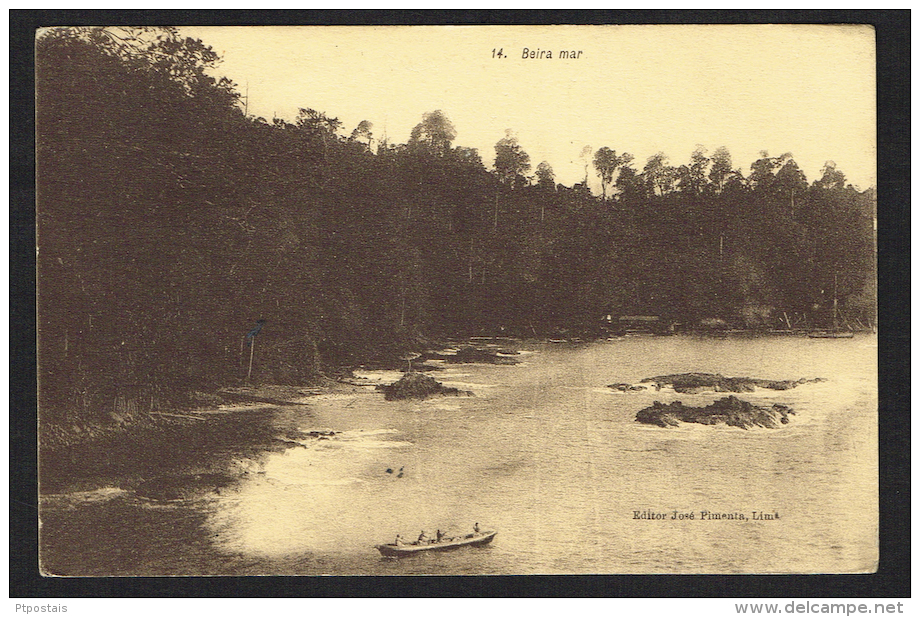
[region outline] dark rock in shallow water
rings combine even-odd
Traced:
[[[640,391],[645,390],[648,388],[645,386],[627,383],[617,383],[608,385],[607,387],[612,389],[624,392],[629,391]]]
[[[464,396],[472,396],[471,392],[458,390],[457,388],[445,387],[433,378],[422,373],[413,372],[406,374],[398,381],[391,385],[378,386],[378,389],[383,390],[386,400],[401,400],[413,398],[421,399],[441,395]]]
[[[450,364],[467,363],[477,363],[507,365],[514,365],[519,363],[519,360],[510,356],[519,355],[519,352],[508,349],[497,349],[485,348],[474,346],[466,346],[458,348],[456,353],[449,353],[429,352],[424,355],[424,359],[433,359],[442,360]]]
[[[321,439],[327,439],[334,436],[338,434],[336,431],[328,430],[312,430],[310,431],[301,431],[301,435],[304,437],[309,437]]]
[[[641,383],[651,383],[657,389],[670,384],[676,392],[690,394],[708,391],[723,392],[753,392],[756,387],[777,390],[786,390],[794,388],[800,384],[826,381],[821,378],[808,380],[803,378],[795,381],[791,380],[771,380],[742,377],[725,377],[720,374],[698,373],[685,373],[660,376],[643,379]]]
[[[641,410],[637,414],[635,421],[662,427],[677,426],[679,422],[698,423],[707,425],[724,424],[746,429],[756,426],[767,428],[778,428],[788,423],[790,414],[794,415],[794,411],[785,405],[775,404],[770,408],[757,406],[729,395],[705,407],[688,407],[678,401],[665,405],[655,400],[652,406]]]

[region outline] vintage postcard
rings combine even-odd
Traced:
[[[54,27],[36,32],[36,65],[40,567],[45,576],[419,575],[871,573],[879,561],[875,32],[870,25],[646,25],[648,26]]]

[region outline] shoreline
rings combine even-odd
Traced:
[[[106,487],[113,478],[131,479],[172,473],[188,468],[206,473],[221,472],[233,454],[243,456],[286,449],[297,445],[285,431],[270,424],[271,417],[281,408],[299,408],[309,414],[311,398],[325,394],[375,392],[354,377],[355,366],[340,368],[335,379],[325,377],[298,386],[273,384],[225,387],[198,397],[204,403],[193,408],[179,407],[119,416],[109,413],[95,422],[85,420],[71,424],[39,422],[39,494],[46,495],[65,489],[73,491]],[[425,350],[422,355],[443,360],[445,350],[460,348],[472,349],[469,362],[490,362],[486,352],[491,353],[495,364],[503,364],[515,358],[508,349],[532,345],[574,344],[579,345],[606,340],[517,338],[505,335],[470,337],[466,339],[444,339],[440,351]],[[804,336],[800,334],[749,331],[720,334],[679,334],[675,336],[702,336],[708,338],[727,336]],[[368,370],[385,369],[406,372],[406,360],[394,360],[390,362],[370,363],[360,367]],[[441,366],[412,362],[415,371],[436,372]],[[674,336],[649,334],[636,336]]]
[[[309,399],[323,394],[354,393],[367,390],[360,386],[331,381],[319,387],[269,385],[227,389],[225,402],[200,408],[140,413],[115,423],[65,427],[40,423],[38,488],[40,498],[63,493],[80,492],[111,488],[133,489],[145,482],[158,478],[201,476],[221,477],[244,471],[233,468],[240,459],[258,456],[263,453],[281,451],[302,445],[295,440],[306,437],[296,429],[272,422],[282,409],[289,408],[309,414]]]

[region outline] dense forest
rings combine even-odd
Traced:
[[[501,334],[521,336],[594,336],[623,316],[653,316],[681,331],[703,328],[788,329],[830,326],[834,299],[839,298],[840,318],[853,328],[875,326],[875,190],[855,190],[831,161],[811,183],[790,154],[763,155],[743,171],[725,148],[697,148],[686,163],[673,166],[662,152],[642,162],[608,147],[584,153],[585,181],[570,187],[557,184],[548,162],[533,163],[512,132],[497,137],[491,169],[476,150],[458,145],[448,109],[426,112],[405,144],[386,143],[367,120],[349,128],[331,115],[305,106],[293,122],[249,116],[234,83],[210,76],[220,59],[207,45],[168,28],[121,29],[65,28],[46,31],[36,41],[38,303],[40,402],[43,418],[56,421],[89,416],[130,401],[137,409],[180,404],[184,396],[245,380],[254,352],[253,382],[298,383],[349,364],[385,361],[441,337]],[[600,182],[600,195],[589,190],[589,178]]]

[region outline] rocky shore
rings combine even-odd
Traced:
[[[411,372],[405,374],[402,378],[393,384],[376,386],[378,390],[382,390],[386,400],[424,399],[434,396],[473,396],[472,392],[464,391],[451,387],[446,387],[431,377],[419,372]]]
[[[682,373],[645,378],[637,384],[619,383],[611,384],[607,387],[620,391],[636,391],[652,388],[659,390],[664,387],[671,386],[676,392],[686,394],[695,394],[705,392],[730,392],[735,393],[754,392],[756,388],[762,388],[774,390],[789,390],[802,384],[824,382],[824,378],[789,380],[773,380],[745,377],[726,377],[720,374],[700,373]]]
[[[779,428],[789,422],[789,415],[794,415],[794,411],[786,405],[775,404],[770,407],[757,406],[733,396],[728,396],[704,407],[685,406],[679,401],[667,404],[655,401],[652,406],[638,411],[635,421],[665,428],[679,426],[680,422],[709,425],[724,424],[744,429],[756,427],[771,428]]]
[[[199,484],[221,484],[223,476],[236,474],[235,461],[270,451],[279,451],[302,446],[304,441],[333,438],[328,431],[303,431],[290,423],[277,420],[277,410],[283,407],[296,414],[309,414],[308,399],[318,394],[356,392],[364,389],[331,381],[316,387],[303,387],[268,385],[226,388],[202,399],[199,408],[129,414],[109,414],[98,421],[67,424],[40,422],[39,480],[41,494],[96,489],[107,486],[131,487],[150,492],[150,496],[180,493]]]
[[[465,345],[460,347],[436,351],[427,351],[421,354],[419,359],[423,361],[428,360],[441,360],[448,364],[477,363],[504,365],[514,365],[520,362],[515,356],[519,355],[518,351],[511,349],[491,346]]]

